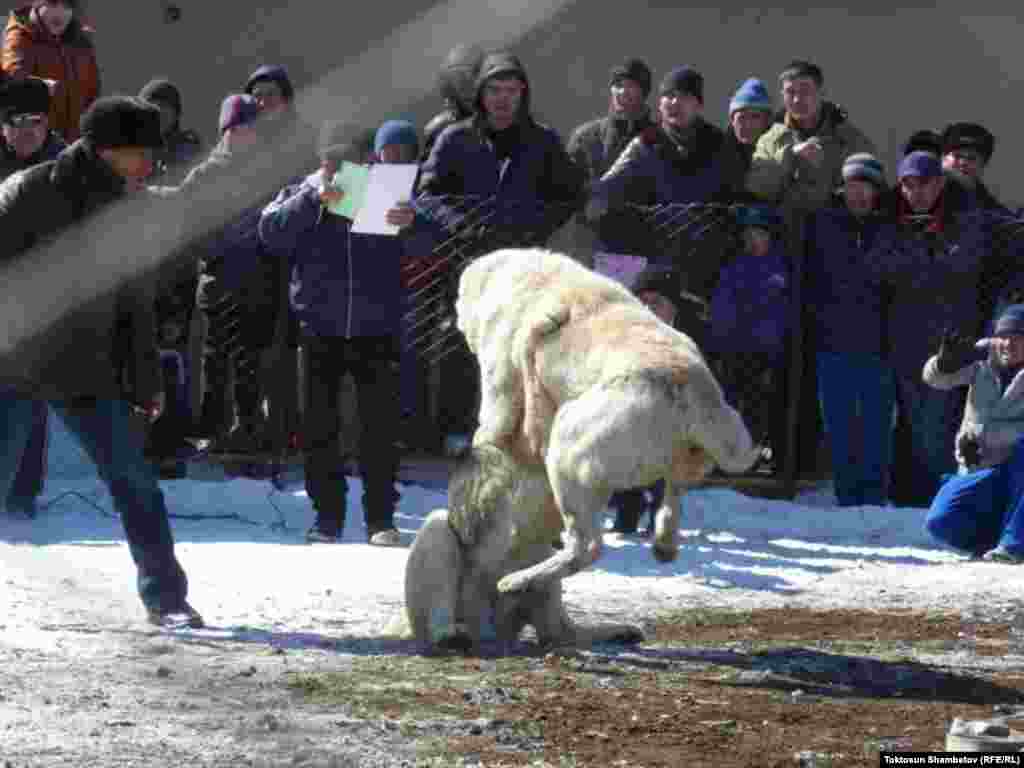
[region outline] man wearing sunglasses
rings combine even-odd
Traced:
[[[48,114],[50,106],[49,89],[44,81],[38,78],[30,77],[10,81],[0,86],[0,120],[2,131],[2,140],[0,144],[0,181],[15,172],[55,158],[66,145],[56,132],[50,130]]]

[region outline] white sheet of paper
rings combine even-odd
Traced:
[[[369,234],[394,235],[398,234],[398,227],[388,224],[385,219],[386,212],[394,207],[400,202],[410,200],[418,166],[414,164],[388,164],[378,163],[370,167],[368,184],[362,206],[359,210],[351,228],[351,232]]]

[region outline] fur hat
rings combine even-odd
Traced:
[[[844,181],[855,180],[861,180],[870,182],[880,189],[886,187],[884,168],[881,163],[874,155],[865,152],[852,154],[844,162],[842,168],[842,177]]]
[[[696,69],[690,66],[680,66],[669,71],[663,78],[659,87],[659,95],[664,96],[669,93],[676,92],[694,96],[703,105],[704,78]]]
[[[653,77],[650,69],[645,62],[637,58],[630,58],[611,69],[609,82],[610,86],[623,79],[633,80],[640,85],[645,98],[650,94]]]
[[[912,176],[924,178],[930,178],[942,176],[943,172],[939,158],[929,152],[919,150],[906,155],[899,164],[897,176],[899,180]]]
[[[730,119],[734,112],[744,109],[753,109],[771,113],[775,110],[765,84],[758,78],[749,78],[741,84],[732,98],[729,105],[729,111]]]
[[[947,154],[958,149],[971,149],[977,151],[983,158],[985,163],[989,162],[994,152],[995,138],[988,130],[979,124],[973,123],[954,123],[946,127],[942,135],[942,155]]]
[[[232,128],[254,122],[260,114],[261,110],[259,105],[255,98],[247,94],[232,94],[225,98],[221,107],[219,121],[219,129],[221,134]]]
[[[26,114],[49,114],[51,101],[48,87],[44,81],[34,76],[6,81],[0,88],[0,118],[6,119],[11,116]]]
[[[374,140],[374,152],[379,154],[384,147],[390,145],[402,145],[411,147],[418,154],[419,142],[415,127],[409,122],[405,120],[388,120],[378,128]]]
[[[804,60],[794,60],[781,72],[778,79],[782,82],[804,77],[809,78],[814,81],[819,88],[824,84],[823,73],[819,66],[811,62]]]
[[[136,98],[116,95],[97,99],[81,117],[79,126],[82,137],[92,142],[97,148],[142,147],[158,148],[163,146],[163,137],[160,128],[160,112],[155,106]]]
[[[294,98],[294,87],[285,68],[279,65],[265,65],[258,68],[248,79],[245,84],[244,93],[251,95],[254,85],[261,81],[270,81],[275,83],[280,87],[283,100],[291,104]]]
[[[995,325],[993,332],[993,336],[1018,335],[1024,335],[1024,304],[1014,304],[1006,307],[1000,315]]]

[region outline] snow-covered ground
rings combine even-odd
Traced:
[[[647,541],[607,534],[605,555],[596,566],[565,581],[569,609],[601,618],[643,620],[662,610],[705,604],[745,607],[791,605],[826,607],[961,609],[966,604],[1007,605],[1024,593],[1024,568],[968,561],[932,543],[922,528],[924,509],[834,508],[828,488],[804,495],[794,503],[750,498],[724,488],[691,493],[683,501],[684,547],[677,561],[666,566],[651,558]],[[365,543],[358,479],[351,483],[349,520],[343,544],[307,546],[302,537],[314,514],[302,490],[278,492],[266,480],[191,478],[162,483],[173,515],[202,515],[213,519],[173,519],[178,554],[190,580],[190,598],[211,626],[280,633],[299,639],[309,636],[373,637],[397,615],[402,602],[402,580],[407,549],[374,548]],[[120,524],[92,467],[53,418],[49,476],[43,502],[56,500],[31,522],[0,515],[0,645],[40,649],[59,641],[59,628],[80,626],[113,627],[137,624],[143,616],[134,588],[134,570]],[[404,485],[396,522],[410,541],[427,513],[445,504],[444,492]]]

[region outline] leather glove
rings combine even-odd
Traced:
[[[978,435],[973,433],[963,433],[958,437],[957,444],[958,451],[965,464],[970,470],[980,465],[982,456],[982,452],[980,440]]]
[[[950,328],[943,334],[936,360],[936,365],[939,372],[945,374],[953,374],[976,360],[976,353],[974,340]]]

